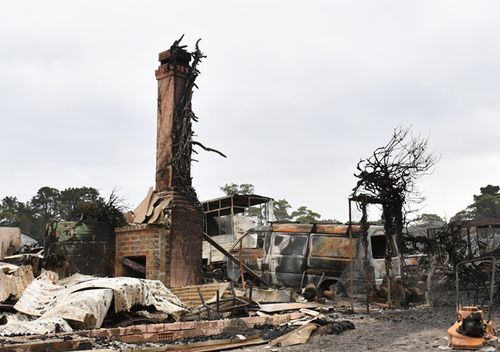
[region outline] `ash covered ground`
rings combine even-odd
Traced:
[[[455,322],[456,312],[455,307],[451,306],[443,307],[433,307],[424,305],[406,309],[379,309],[372,307],[369,316],[361,305],[356,305],[354,313],[344,306],[335,305],[334,313],[327,313],[338,322],[347,321],[351,322],[355,325],[355,329],[347,329],[341,333],[337,334],[326,331],[321,327],[316,330],[306,344],[284,347],[275,347],[267,344],[248,347],[232,350],[253,352],[258,351],[270,351],[274,352],[289,351],[340,351],[344,352],[353,351],[452,351],[448,346],[447,329]],[[288,326],[276,327],[259,326],[255,328],[246,330],[242,327],[242,331],[228,331],[220,336],[209,336],[192,340],[178,341],[175,344],[209,340],[215,338],[231,338],[237,334],[252,335],[258,333],[267,341],[294,329]],[[156,351],[166,344],[156,343],[151,343],[139,345],[129,344],[110,340],[99,347],[123,351],[147,350]],[[493,324],[498,332],[500,329],[500,307],[494,307],[492,313]],[[500,345],[496,342],[491,342],[478,351],[500,351]]]
[[[438,307],[420,306],[408,309],[372,309],[368,317],[361,308],[355,308],[356,314],[342,314],[339,318],[343,320],[349,320],[355,324],[356,329],[346,331],[337,335],[324,335],[319,331],[315,332],[306,344],[286,347],[255,346],[237,350],[240,351],[308,351],[312,352],[321,351],[428,351],[453,351],[448,345],[447,330],[454,322],[456,315],[455,307]],[[497,331],[500,331],[500,307],[493,309],[492,316],[493,323]],[[480,351],[500,351],[496,342],[483,347]]]

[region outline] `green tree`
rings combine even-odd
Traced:
[[[16,197],[12,197],[6,196],[8,197],[3,198],[0,207],[0,226],[18,226],[19,222],[17,216],[20,208],[25,206],[23,203],[18,201]]]
[[[302,223],[316,223],[320,221],[321,215],[307,208],[307,206],[300,206],[297,210],[292,212],[291,217],[296,221]]]
[[[416,221],[424,223],[440,222],[444,222],[444,219],[438,215],[436,214],[428,213],[424,213],[417,219],[416,220]]]
[[[46,226],[49,221],[56,219],[60,219],[59,213],[60,207],[60,190],[50,187],[43,187],[38,190],[36,195],[31,200],[29,203],[30,208],[33,214],[32,222],[30,231],[26,233],[39,241],[43,241]]]
[[[480,188],[481,195],[473,195],[474,202],[472,205],[473,210],[475,213],[475,219],[496,218],[500,218],[500,193],[499,195],[500,187],[498,186],[488,185],[485,187]]]
[[[307,208],[307,206],[302,206],[290,213],[292,207],[286,199],[279,199],[273,201],[273,210],[274,216],[277,221],[295,221],[303,223],[341,223],[337,220],[325,219],[321,220],[321,215]],[[241,184],[229,183],[219,189],[228,196],[254,194],[255,188],[253,184]],[[245,214],[251,216],[261,216],[261,209],[257,207],[250,207]]]
[[[120,226],[125,224],[122,212],[122,201],[113,190],[108,200],[103,199],[95,188],[90,187],[68,188],[62,191],[49,187],[42,187],[37,192],[30,202],[25,203],[18,201],[16,197],[6,196],[0,203],[0,226],[16,226],[21,228],[22,232],[29,235],[39,241],[43,241],[45,231],[47,223],[52,220],[93,220],[102,221],[110,223],[114,226]]]
[[[500,186],[488,185],[480,188],[480,195],[473,195],[474,202],[465,209],[454,215],[451,220],[493,219],[497,219],[500,218]]]
[[[39,216],[47,220],[55,218],[59,215],[60,192],[57,189],[49,187],[43,187],[38,190],[36,195],[32,198],[31,203],[31,207],[34,211],[36,216]]]
[[[233,183],[229,183],[222,187],[220,187],[220,190],[224,192],[227,196],[242,195],[247,195],[254,194],[254,185],[250,184],[240,184],[240,185]]]
[[[234,183],[229,183],[219,189],[224,192],[227,196],[242,195],[249,195],[254,194],[254,185],[250,184],[241,184],[239,185]],[[258,207],[249,207],[245,213],[245,215],[250,216],[262,216],[262,210]]]
[[[32,234],[35,221],[34,214],[29,202],[26,204],[20,201],[15,197],[8,196],[3,198],[0,204],[0,226],[6,226],[19,227],[23,233],[28,234]],[[35,239],[39,240],[42,238],[37,238]]]
[[[100,195],[97,189],[90,187],[80,187],[78,188],[68,188],[60,192],[59,205],[59,215],[62,219],[69,220],[78,220],[82,215],[93,211],[93,208],[102,207],[105,202],[103,198]]]
[[[291,215],[290,215],[288,210],[291,209],[291,205],[289,203],[286,199],[277,199],[279,200],[274,200],[273,204],[273,208],[274,216],[275,217],[277,221],[286,221],[291,220]]]
[[[450,220],[452,221],[465,220],[470,220],[474,219],[475,215],[470,209],[466,208],[458,212],[453,216],[452,216]]]

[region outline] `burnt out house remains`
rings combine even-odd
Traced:
[[[160,65],[155,73],[158,84],[157,134],[156,163],[156,186],[136,210],[132,225],[116,229],[116,247],[115,276],[133,276],[159,280],[169,287],[176,287],[201,283],[202,275],[202,244],[203,220],[201,207],[191,183],[191,157],[193,144],[202,145],[192,140],[191,123],[197,119],[191,109],[191,98],[195,79],[198,74],[196,66],[203,56],[198,49],[192,53],[185,50],[183,46],[179,46],[180,39],[174,43],[170,49],[159,54]]]

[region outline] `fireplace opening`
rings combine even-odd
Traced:
[[[128,277],[141,278],[146,278],[146,256],[129,256],[121,258],[121,262],[123,267],[123,275]]]

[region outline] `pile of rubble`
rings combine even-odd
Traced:
[[[331,334],[354,328],[352,323],[338,320],[331,303],[309,302],[290,289],[260,289],[249,286],[246,291],[234,287],[231,282],[214,283],[176,288],[169,290],[160,281],[126,277],[106,278],[77,274],[61,279],[53,272],[45,270],[35,279],[31,266],[18,266],[2,263],[0,267],[1,300],[0,311],[0,351],[25,350],[40,351],[48,349],[68,350],[97,347],[123,350],[140,344],[142,349],[162,347],[161,351],[178,350],[203,351],[227,349],[268,343],[272,346],[285,346],[305,343],[315,330]]]

